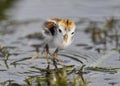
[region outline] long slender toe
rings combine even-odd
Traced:
[[[53,54],[53,59],[57,61],[63,62],[63,60],[58,58],[57,55],[58,54]]]
[[[40,51],[39,53],[38,51],[37,54],[30,59],[28,60],[31,61],[32,61],[40,57],[41,55]]]

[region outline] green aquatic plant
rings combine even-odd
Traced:
[[[68,86],[88,86],[88,81],[86,80],[83,82],[80,76],[76,76],[78,77],[75,77],[73,83],[72,81],[71,85]]]
[[[57,72],[53,72],[51,76],[50,77],[50,82],[51,86],[67,86],[67,76],[65,72],[66,71],[61,71]]]
[[[98,44],[102,39],[100,30],[96,29],[93,29],[92,34],[92,40],[94,44]]]
[[[92,70],[97,71],[106,72],[115,73],[119,71],[120,69],[120,68],[116,68],[108,67],[99,67],[95,66],[97,67],[87,67],[88,70]]]
[[[109,31],[115,28],[117,21],[118,23],[117,19],[116,19],[113,17],[110,18],[106,20],[104,28]]]
[[[104,51],[108,49],[107,45],[111,43],[114,43],[115,41],[115,48],[118,49],[119,47],[119,37],[120,39],[119,28],[120,20],[115,18],[116,17],[112,17],[108,19],[104,22],[102,22],[102,24],[105,24],[100,26],[102,27],[99,27],[101,23],[100,23],[95,21],[91,21],[87,27],[85,32],[92,34],[91,35],[91,39],[94,45],[96,46],[97,45],[101,45],[102,43],[103,47],[101,48],[96,47],[98,48],[95,47],[95,50],[99,53],[100,53],[102,49]]]
[[[47,69],[43,72],[45,72],[45,77],[41,76],[42,77],[38,76],[35,76],[26,78],[25,81],[27,84],[27,85],[32,86],[88,86],[88,82],[85,78],[85,80],[81,79],[84,77],[81,77],[80,71],[82,71],[83,67],[81,68],[78,74],[75,74],[75,78],[74,76],[72,80],[68,80],[69,75],[67,71],[72,71],[74,66],[70,66],[66,67],[68,66],[63,66],[62,70],[61,68],[56,69],[58,70],[54,69],[55,70],[51,69]]]
[[[0,20],[7,19],[8,17],[6,13],[4,12],[9,8],[11,8],[16,0],[0,0]]]
[[[9,68],[9,66],[7,62],[8,59],[10,55],[10,53],[8,49],[2,46],[0,46],[0,56],[3,57],[3,61],[4,61],[6,67]]]
[[[84,31],[87,33],[91,33],[95,30],[101,30],[100,26],[99,28],[98,26],[98,22],[94,21],[90,21],[88,25],[85,29]]]
[[[4,48],[5,47],[0,46],[0,53],[3,58],[4,56],[4,60],[7,61],[10,54],[8,49]]]
[[[105,24],[103,28],[103,32],[105,36],[106,39],[107,37],[112,39],[112,42],[114,38],[116,40],[114,40],[116,43],[116,48],[120,47],[119,46],[119,38],[120,36],[118,32],[119,32],[119,25],[120,21],[119,20],[114,18],[114,17],[109,18],[111,19],[106,20]],[[115,33],[114,34],[110,34],[109,32],[111,31]]]

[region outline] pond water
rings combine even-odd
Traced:
[[[58,1],[54,0],[48,1],[50,0],[33,0],[35,1],[29,0],[21,0],[23,1],[19,1],[19,3],[17,3],[15,7],[16,7],[14,11],[12,12],[11,13],[13,19],[24,19],[22,20],[31,19],[37,19],[35,18],[45,19],[53,17],[57,17],[74,18],[79,18],[83,17],[92,18],[102,18],[114,16],[119,17],[120,9],[119,11],[120,6],[119,3],[120,1],[118,0],[98,0],[100,1],[96,0],[74,0],[76,1],[70,0],[65,0],[67,1],[62,0]]]
[[[120,1],[118,0],[64,0],[19,0],[14,3],[10,9],[5,10],[5,14],[7,15],[8,19],[0,21],[0,46],[5,48],[2,50],[0,50],[0,82],[1,84],[9,80],[13,80],[15,83],[24,84],[25,84],[24,80],[28,77],[33,76],[43,76],[42,72],[41,72],[34,67],[44,69],[47,67],[47,63],[44,57],[44,56],[31,62],[32,61],[28,61],[32,56],[36,55],[36,48],[30,45],[40,43],[42,40],[42,38],[37,39],[33,37],[27,37],[37,32],[39,32],[42,30],[40,28],[42,24],[46,19],[56,17],[72,19],[76,24],[77,28],[74,39],[74,41],[71,46],[64,50],[59,52],[59,58],[61,58],[65,60],[64,62],[59,62],[58,65],[60,67],[63,65],[74,65],[75,69],[79,69],[82,65],[81,61],[86,65],[85,70],[89,73],[85,73],[84,76],[88,81],[88,86],[120,86],[120,56],[118,50],[119,52],[119,48],[120,44],[118,39],[118,45],[116,49],[116,44],[115,39],[113,39],[109,37],[107,37],[108,41],[109,41],[106,46],[108,48],[105,50],[99,50],[102,51],[98,54],[97,49],[101,48],[105,48],[104,44],[97,44],[97,45],[92,42],[91,33],[91,32],[87,33],[85,32],[86,28],[91,27],[90,25],[94,24],[99,26],[100,27],[104,27],[106,20],[112,18],[110,17],[114,17],[117,21],[118,19],[117,30],[117,34],[120,34],[119,26],[120,24]],[[88,69],[89,65],[91,67],[97,66],[98,67],[108,68],[107,67],[112,69],[110,70],[96,70]],[[6,54],[4,56],[3,52],[8,52],[5,50],[8,50],[10,54],[9,58],[4,58]],[[115,34],[113,29],[113,31],[108,32],[111,34]],[[55,68],[54,67],[52,63],[51,64],[51,69]],[[119,69],[117,70],[113,70],[114,68]],[[4,60],[7,59],[9,60]]]

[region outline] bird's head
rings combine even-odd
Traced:
[[[68,19],[64,19],[55,18],[47,20],[52,23],[51,24],[49,23],[50,24],[49,27],[50,25],[53,26],[53,24],[57,27],[54,29],[58,31],[56,31],[57,33],[58,34],[53,36],[58,36],[55,38],[60,39],[59,41],[63,43],[61,45],[65,47],[66,46],[70,45],[73,39],[74,34],[75,30],[75,25],[73,21]],[[52,30],[51,29],[51,31],[52,31]]]
[[[58,32],[62,35],[63,41],[64,44],[67,45],[71,44],[71,42],[72,42],[75,30],[75,25],[73,21],[68,19],[61,19],[58,23],[59,29],[58,27]]]

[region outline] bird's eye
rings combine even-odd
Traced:
[[[75,32],[70,33],[73,35],[74,33]]]
[[[61,33],[62,32],[59,28],[59,32]]]

